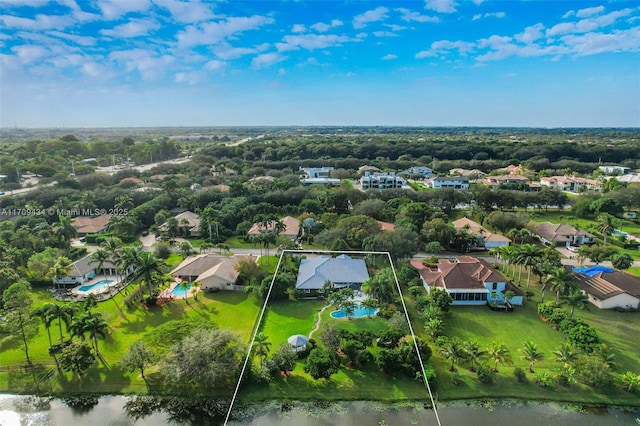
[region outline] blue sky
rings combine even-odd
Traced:
[[[368,1],[228,1],[224,2],[163,0],[1,0],[0,5],[0,126],[5,127],[215,126],[224,125],[392,125],[437,126],[640,127],[640,4],[636,1],[514,1],[442,0],[378,2]]]

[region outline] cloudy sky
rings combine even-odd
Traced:
[[[1,0],[0,5],[0,126],[5,127],[63,127],[270,125],[348,125],[618,127],[640,126],[640,4],[636,1],[520,1],[442,0],[377,2],[371,1],[284,1],[78,0]]]

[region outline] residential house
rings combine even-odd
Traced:
[[[590,302],[594,305],[601,309],[611,309],[615,308],[636,309],[640,309],[640,279],[634,277],[625,273],[601,266],[573,269],[567,266],[574,274],[575,282],[584,294],[588,296]]]
[[[530,183],[528,178],[524,176],[520,175],[512,174],[508,175],[487,176],[480,182],[487,186],[497,189],[530,189]]]
[[[486,173],[480,170],[476,169],[471,169],[455,168],[449,170],[449,174],[453,176],[460,176],[465,177],[469,179],[477,179],[486,176]]]
[[[632,173],[628,174],[626,174],[621,176],[617,176],[614,178],[620,182],[622,182],[630,184],[635,184],[640,183],[640,174]]]
[[[200,226],[200,220],[197,214],[190,211],[184,211],[174,216],[177,221],[179,232],[182,235],[199,236],[201,235]],[[168,230],[168,226],[166,222],[159,226],[159,230],[165,232]]]
[[[380,225],[382,230],[385,231],[394,231],[395,229],[395,224],[388,222],[381,221],[377,221]]]
[[[235,267],[241,259],[250,259],[255,262],[255,257],[238,255],[232,256],[224,256],[209,254],[200,254],[202,255],[189,256],[174,269],[169,273],[175,278],[184,281],[194,282],[195,281],[199,282],[202,290],[231,290],[242,291],[243,287],[235,284],[239,274]]]
[[[502,235],[492,233],[478,223],[465,217],[452,222],[454,228],[458,231],[464,230],[475,237],[478,241],[477,245],[488,249],[498,247],[502,247],[510,245],[511,241],[510,239]]]
[[[431,168],[423,166],[413,166],[404,171],[399,173],[399,174],[408,176],[412,176],[419,175],[422,179],[426,179],[431,178],[435,176],[433,171]]]
[[[560,176],[552,176],[550,177],[544,177],[540,179],[540,184],[553,189],[575,193],[587,191],[600,191],[602,188],[602,182],[597,180],[578,177]]]
[[[433,189],[445,188],[462,189],[469,189],[469,178],[462,176],[450,176],[448,177],[437,177],[432,179],[428,181],[429,187]]]
[[[412,261],[411,265],[418,270],[424,287],[428,292],[433,288],[444,289],[453,299],[452,305],[483,305],[489,302],[504,303],[506,291],[511,290],[516,294],[508,302],[512,305],[522,305],[524,293],[510,282],[484,260],[469,256],[460,256],[452,259],[441,258],[434,268],[423,265],[420,261]]]
[[[281,220],[284,226],[284,230],[280,231],[279,235],[284,235],[288,237],[292,240],[296,240],[298,238],[300,231],[300,221],[297,219],[290,216],[283,217]],[[262,233],[275,230],[276,222],[272,222],[266,226],[266,227],[259,223],[254,223],[247,233],[250,236],[259,235]]]
[[[628,167],[615,165],[608,165],[606,166],[599,166],[598,169],[602,171],[604,174],[609,175],[624,175],[632,173],[632,169]]]
[[[524,167],[521,165],[516,166],[512,164],[504,168],[497,169],[497,172],[502,173],[506,173],[510,175],[521,175],[524,171]]]
[[[336,179],[330,178],[330,172],[335,169],[332,167],[306,168],[300,167],[299,170],[305,173],[305,177],[301,179],[301,183],[308,185],[314,184],[331,185],[340,185],[340,179]]]
[[[142,186],[144,185],[144,181],[136,177],[128,177],[120,180],[119,183],[132,183],[138,186]]]
[[[386,189],[401,188],[405,185],[404,179],[394,173],[396,172],[382,173],[378,173],[378,172],[371,174],[368,170],[360,180],[361,188],[362,190],[375,189],[382,190]]]
[[[131,275],[134,271],[134,266],[129,266],[126,271],[120,271],[115,263],[109,260],[103,262],[102,266],[98,269],[99,264],[92,259],[90,254],[72,263],[69,267],[69,271],[67,275],[63,277],[58,277],[53,279],[54,285],[59,285],[63,286],[72,285],[74,286],[88,284],[97,276],[113,277],[114,281],[119,277]]]
[[[367,269],[365,261],[361,259],[354,259],[344,254],[334,258],[323,257],[323,256],[305,259],[301,261],[295,288],[306,293],[317,292],[322,293],[326,282],[329,281],[333,289],[348,288],[356,290],[360,290],[362,284],[370,278]]]
[[[547,222],[531,222],[527,225],[527,229],[542,242],[551,246],[563,246],[567,247],[593,243],[595,236],[584,230],[579,230],[568,224],[555,224]]]
[[[378,172],[382,171],[377,167],[368,165],[363,165],[358,168],[358,172],[359,174],[363,174],[366,172]]]
[[[103,214],[95,217],[89,217],[81,216],[73,218],[71,222],[75,229],[78,236],[84,236],[88,234],[96,234],[103,233],[106,228],[111,216],[107,214]]]

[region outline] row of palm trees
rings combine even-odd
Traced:
[[[99,355],[98,340],[106,337],[108,329],[108,325],[100,313],[91,312],[91,305],[86,303],[83,309],[76,303],[59,304],[53,303],[48,303],[34,310],[32,314],[41,320],[45,327],[48,337],[50,349],[65,344],[65,336],[63,332],[63,325],[70,341],[77,336],[83,341],[88,337],[97,354]],[[54,345],[50,329],[57,323],[59,334],[58,344]]]

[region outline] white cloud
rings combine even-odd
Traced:
[[[394,54],[388,54],[384,56],[380,59],[387,61],[388,60],[392,60],[397,59],[398,56]]]
[[[233,47],[228,43],[224,42],[219,44],[214,47],[213,51],[217,57],[226,60],[232,59],[236,59],[249,54],[255,54],[267,50],[270,46],[270,44],[266,43],[253,47]]]
[[[394,10],[401,14],[401,19],[408,22],[422,22],[420,23],[429,22],[439,22],[439,18],[425,15],[421,15],[420,13],[404,8],[397,8]]]
[[[328,23],[318,22],[318,23],[311,25],[311,28],[318,32],[325,32],[332,28],[342,26],[343,22],[339,20],[335,19]]]
[[[591,33],[580,35],[566,35],[560,40],[575,54],[579,56],[585,56],[608,52],[636,52],[640,51],[640,27],[635,27],[627,30],[615,31],[609,34],[595,33]]]
[[[487,18],[494,17],[500,19],[506,17],[506,13],[501,11],[499,12],[491,12],[483,14],[476,14],[472,17],[472,21],[475,21],[483,18]]]
[[[546,36],[549,37],[573,33],[585,33],[614,24],[619,19],[627,16],[633,12],[633,10],[628,8],[611,12],[607,14],[581,20],[574,23],[568,22],[557,24],[546,31]]]
[[[156,56],[155,52],[143,49],[134,49],[130,50],[116,51],[109,54],[109,59],[124,64],[127,72],[138,71],[144,80],[152,80],[162,75],[167,67],[175,61],[174,57],[168,55]]]
[[[439,13],[452,13],[456,11],[457,3],[453,0],[425,0],[425,9],[432,10]]]
[[[418,52],[414,57],[418,59],[436,56],[440,54],[445,54],[452,50],[457,50],[459,54],[464,56],[470,52],[475,48],[475,44],[470,42],[461,41],[457,41],[453,42],[448,40],[441,40],[432,43],[429,50]]]
[[[331,22],[331,26],[334,27],[338,27],[344,25],[343,21],[342,21],[338,19],[333,19]]]
[[[56,31],[51,31],[47,34],[60,38],[71,41],[79,45],[84,46],[92,46],[96,45],[96,38],[88,36],[83,36]]]
[[[302,24],[294,24],[291,31],[294,33],[303,33],[307,31],[307,28]]]
[[[214,16],[210,6],[212,3],[204,4],[198,0],[190,0],[186,1],[176,0],[154,0],[154,3],[161,7],[168,9],[172,16],[175,20],[184,23],[191,23],[205,21],[212,18]]]
[[[482,18],[482,14],[476,14],[472,17],[472,21],[474,21],[478,20]]]
[[[102,65],[96,62],[92,61],[90,62],[84,62],[81,68],[82,72],[88,76],[94,78],[107,78],[111,76],[111,72]]]
[[[267,68],[275,64],[283,61],[287,59],[287,57],[282,55],[277,52],[271,52],[267,53],[261,54],[253,58],[251,64],[254,69],[258,69]]]
[[[206,63],[204,67],[208,70],[211,71],[217,71],[225,68],[227,64],[223,61],[217,60],[211,60]]]
[[[193,71],[191,72],[179,72],[175,74],[174,78],[175,82],[180,83],[184,83],[188,85],[194,85],[200,82],[203,76],[202,72]]]
[[[514,36],[516,40],[520,41],[520,42],[528,44],[540,39],[543,37],[543,32],[544,26],[541,22],[537,24],[532,26],[526,27],[524,31]]]
[[[334,34],[306,34],[302,35],[288,35],[283,38],[281,43],[276,43],[276,47],[278,51],[284,51],[297,50],[301,48],[309,50],[322,49],[337,46],[344,42],[357,41],[346,36],[341,36]]]
[[[31,30],[35,31],[39,30],[58,29],[62,29],[67,27],[73,23],[72,17],[63,15],[48,15],[38,14],[32,19],[7,15],[0,15],[0,21],[2,21],[7,28],[15,28]]]
[[[50,51],[41,46],[31,45],[19,45],[11,48],[11,51],[13,51],[22,63],[25,64],[31,63],[49,55]]]
[[[181,47],[189,47],[199,45],[212,45],[220,42],[227,38],[242,32],[257,29],[264,25],[271,24],[275,22],[272,18],[258,15],[247,17],[230,17],[223,20],[188,26],[185,30],[179,32],[177,35],[178,42]]]
[[[373,32],[373,35],[377,37],[398,37],[399,35],[395,33],[388,31],[377,31]]]
[[[6,8],[15,7],[30,7],[37,8],[46,5],[50,0],[2,0],[2,6]]]
[[[143,12],[149,9],[151,5],[150,0],[128,0],[124,1],[120,0],[98,0],[97,6],[101,11],[104,17],[108,19],[116,19],[129,13],[134,12]]]
[[[100,30],[100,33],[104,35],[119,38],[130,38],[142,36],[149,34],[149,32],[160,28],[160,24],[153,19],[130,19],[129,22],[118,25],[111,29],[106,29]]]
[[[391,31],[401,31],[407,29],[407,27],[394,24],[384,24],[384,26],[390,28]]]
[[[569,10],[569,11],[565,13],[562,17],[564,19],[566,19],[570,17],[575,15],[575,11],[571,10]]]
[[[600,14],[605,10],[604,6],[599,6],[595,7],[592,7],[579,10],[575,13],[578,18],[585,18]]]
[[[376,8],[365,12],[365,13],[355,16],[353,20],[353,27],[357,29],[366,27],[367,23],[376,22],[384,20],[388,17],[387,14],[389,10],[386,7],[380,6]]]

